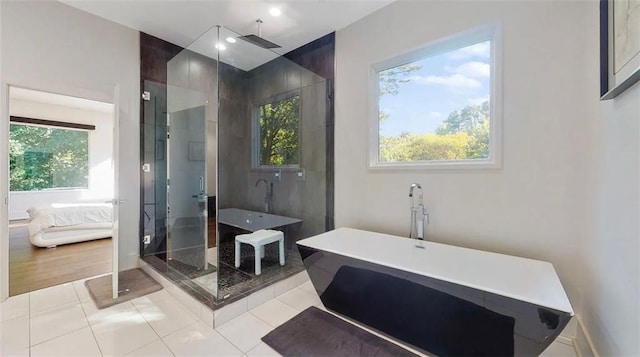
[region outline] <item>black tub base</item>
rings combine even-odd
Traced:
[[[356,259],[303,246],[298,247],[312,282],[324,305],[332,311],[366,325],[384,334],[432,355],[443,356],[536,356],[543,352],[556,338],[571,319],[570,314],[460,285]]]

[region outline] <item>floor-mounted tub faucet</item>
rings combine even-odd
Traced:
[[[271,202],[273,195],[273,183],[268,181],[264,179],[260,179],[256,181],[255,186],[256,188],[263,181],[266,185],[266,190],[264,198],[265,210],[266,213],[270,213]]]
[[[410,200],[411,222],[410,233],[409,237],[412,238],[423,240],[425,237],[426,224],[430,223],[429,222],[429,217],[424,206],[423,201],[423,191],[421,185],[417,183],[413,183],[410,187],[409,196]],[[416,204],[415,193],[417,188],[419,191],[418,199]]]

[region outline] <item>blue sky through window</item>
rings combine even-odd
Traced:
[[[404,132],[418,134],[433,133],[452,111],[461,109],[468,105],[477,105],[489,99],[490,91],[490,40],[481,43],[426,58],[412,63],[422,67],[407,78],[409,82],[400,84],[398,95],[386,94],[379,98],[379,110],[389,114],[388,118],[380,122],[379,132],[381,136],[397,136]]]

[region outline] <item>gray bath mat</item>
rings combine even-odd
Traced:
[[[310,307],[263,337],[264,342],[285,357],[312,356],[343,356],[347,357],[362,356],[388,357],[397,356],[417,356],[417,355],[375,335],[315,307]]]
[[[163,287],[144,271],[138,268],[120,272],[118,277],[119,279],[119,295],[117,299],[112,299],[112,275],[107,275],[85,281],[85,284],[92,298],[98,309],[102,309],[133,299],[161,290]]]

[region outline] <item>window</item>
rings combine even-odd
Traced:
[[[492,28],[453,37],[383,62],[373,66],[372,97],[375,108],[371,120],[373,127],[371,140],[370,167],[375,168],[412,167],[416,168],[433,167],[439,168],[470,167],[495,167],[499,164],[498,121],[497,68],[494,29]]]
[[[298,167],[300,156],[299,130],[300,126],[300,97],[298,93],[293,94],[289,93],[270,100],[265,104],[260,105],[257,111],[257,126],[256,161],[256,167]]]
[[[11,124],[9,137],[10,191],[32,191],[52,189],[88,188],[89,165],[88,160],[88,131],[44,126],[19,124]]]

